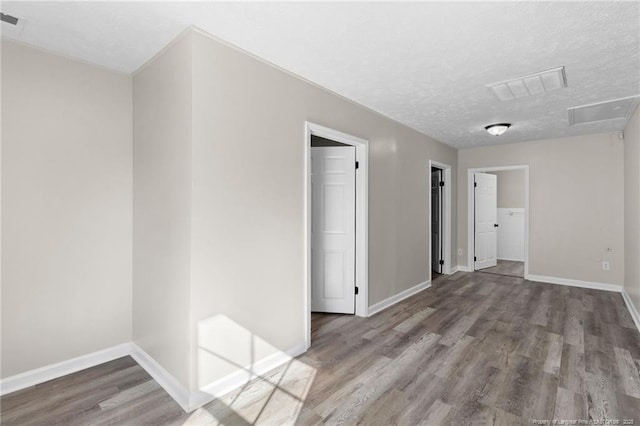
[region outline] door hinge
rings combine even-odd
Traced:
[[[444,265],[444,260],[439,260],[439,264],[442,265]]]
[[[477,182],[474,182],[474,187],[477,187]]]
[[[358,295],[359,293],[359,289],[356,285],[355,290],[355,294]]]
[[[440,187],[444,187],[445,185],[444,181],[441,181],[439,184]]]
[[[356,161],[355,164],[355,169],[359,169],[359,161]]]
[[[477,261],[477,257],[475,255],[474,257],[474,261]]]

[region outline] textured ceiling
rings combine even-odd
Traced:
[[[2,22],[3,36],[125,72],[134,71],[189,25],[194,25],[288,70],[455,147],[468,147],[619,130],[624,127],[625,119],[573,126],[568,125],[567,108],[597,102],[640,94],[640,2],[505,2],[353,3],[69,2],[4,2],[1,6],[2,11],[21,18],[21,25],[13,28]],[[566,66],[567,88],[540,95],[500,102],[484,87],[488,84],[559,66]],[[488,135],[483,128],[491,122],[512,122],[512,128],[500,138]]]

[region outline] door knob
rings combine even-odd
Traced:
[[[500,226],[498,224],[494,224],[494,228],[495,226],[496,228]]]

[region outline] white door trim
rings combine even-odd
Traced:
[[[356,176],[356,266],[355,270],[356,282],[359,292],[356,296],[356,304],[355,315],[363,317],[368,316],[368,141],[363,139],[306,121],[305,125],[304,146],[304,195],[305,201],[304,216],[305,227],[304,234],[305,266],[304,307],[304,330],[307,347],[311,345],[311,190],[310,161],[311,135],[322,137],[356,147],[356,160],[359,164]]]
[[[475,202],[473,185],[474,181],[474,174],[480,172],[486,172],[510,170],[517,170],[521,169],[525,171],[525,224],[524,247],[524,278],[529,280],[529,165],[514,165],[512,166],[501,166],[477,168],[470,168],[466,171],[468,175],[467,190],[467,266],[469,271],[475,271],[474,252],[474,208]]]
[[[443,171],[442,177],[444,182],[443,203],[443,217],[441,218],[444,222],[443,231],[443,249],[444,257],[443,274],[449,274],[453,273],[451,258],[451,225],[452,221],[451,202],[451,188],[452,184],[451,175],[452,166],[445,164],[429,159],[429,180],[431,175],[431,167],[437,167]],[[431,266],[431,255],[432,251],[431,242],[431,197],[429,193],[428,202],[428,210],[429,214],[428,227],[429,261],[428,281],[431,282],[432,275]]]

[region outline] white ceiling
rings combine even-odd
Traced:
[[[468,147],[619,130],[625,126],[624,118],[569,127],[566,108],[640,94],[640,2],[470,2],[351,3],[75,2],[16,2],[4,1],[0,9],[23,20],[16,29],[2,22],[3,36],[128,73],[133,72],[187,26],[194,25],[288,70],[455,147]],[[566,66],[568,87],[541,95],[500,102],[484,87],[488,84],[559,66]],[[500,138],[488,135],[482,127],[493,122],[512,122],[512,128]]]

